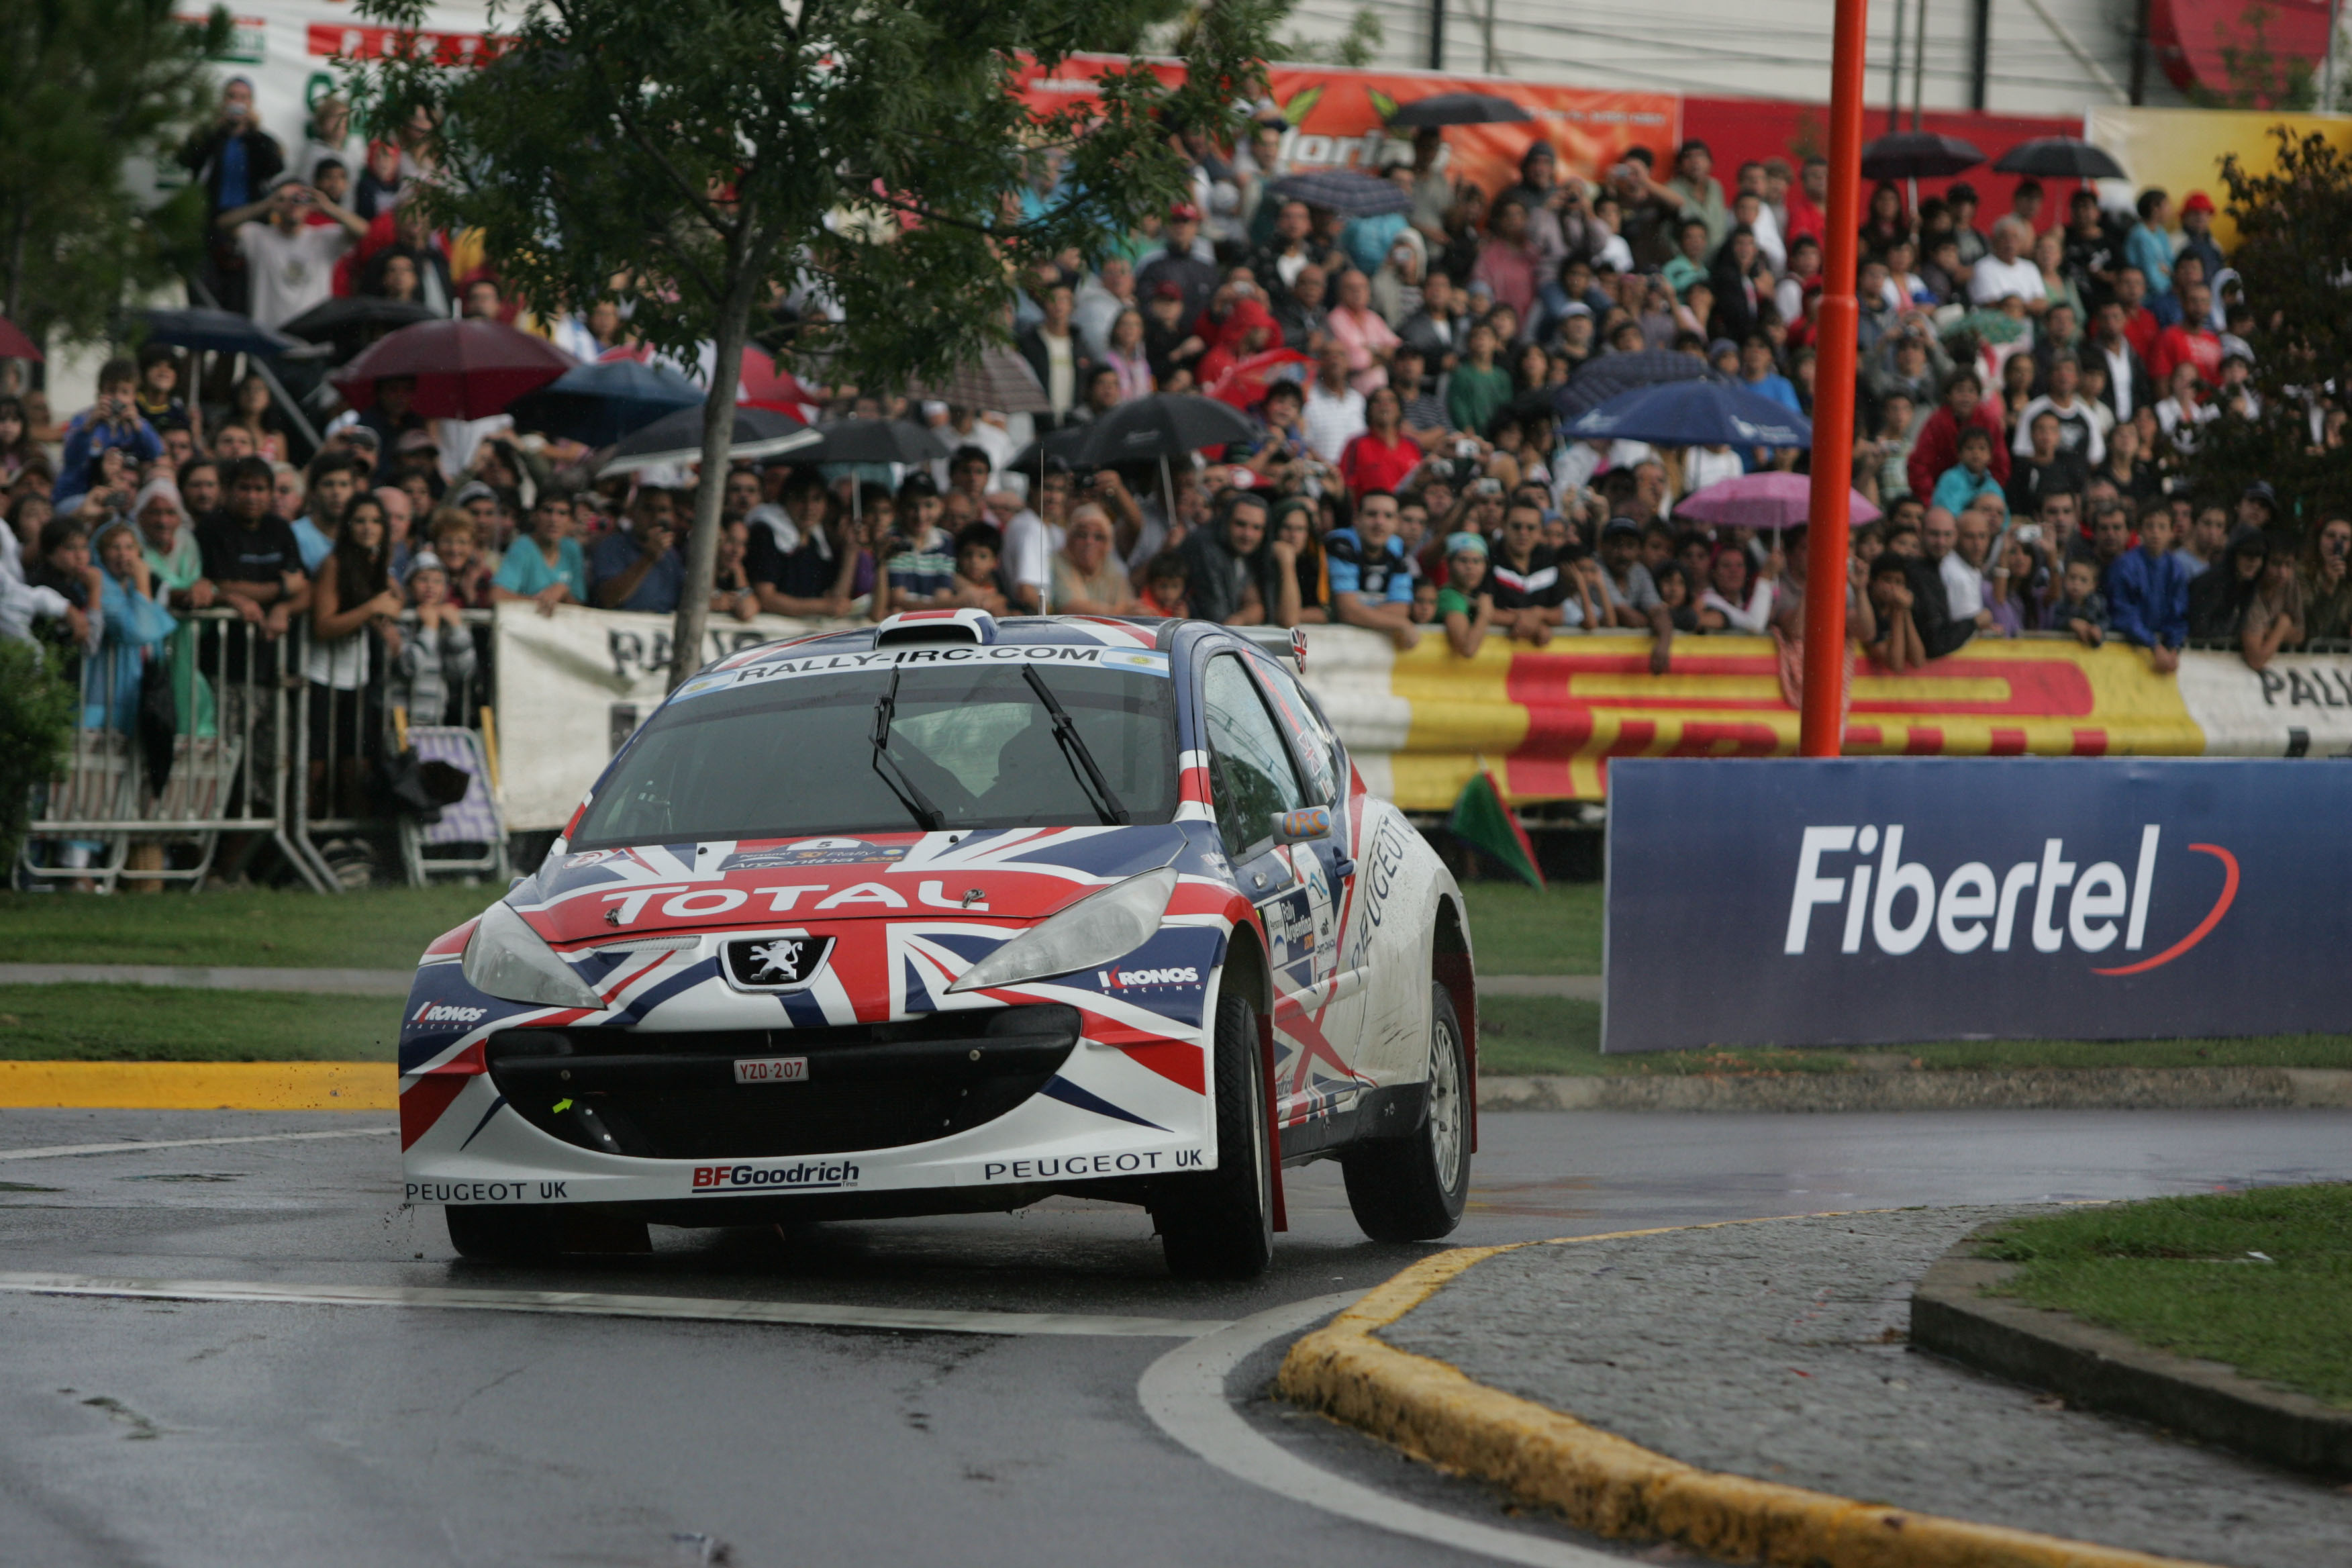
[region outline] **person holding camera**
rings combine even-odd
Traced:
[[[254,110],[254,87],[250,79],[239,75],[225,83],[219,113],[211,124],[193,133],[179,152],[177,161],[205,187],[208,222],[216,226],[221,215],[251,205],[285,168],[284,152],[275,139],[261,129]],[[215,226],[207,253],[205,280],[223,308],[242,312],[247,308],[247,273],[231,232]]]
[[[223,212],[215,221],[219,230],[232,235],[247,269],[248,288],[247,314],[263,326],[277,328],[326,300],[331,293],[334,267],[344,252],[367,233],[365,222],[289,174],[280,174],[269,184],[267,196]],[[323,214],[331,222],[314,226],[307,221],[312,213]]]
[[[130,358],[115,358],[105,363],[99,373],[99,397],[92,406],[74,417],[68,428],[60,474],[52,491],[52,500],[61,513],[76,510],[68,504],[94,490],[104,469],[98,460],[108,449],[120,448],[127,458],[131,478],[111,479],[111,486],[129,486],[121,499],[136,489],[135,476],[138,466],[163,457],[162,437],[142,416],[136,404],[137,367]]]

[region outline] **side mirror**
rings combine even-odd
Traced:
[[[1272,835],[1274,843],[1278,846],[1309,843],[1328,838],[1331,831],[1331,814],[1329,808],[1318,806],[1275,814],[1272,819]]]

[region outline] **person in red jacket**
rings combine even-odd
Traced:
[[[1923,500],[1933,494],[1938,478],[1958,462],[1958,437],[1963,428],[1972,426],[1984,429],[1991,438],[1991,472],[1998,482],[2007,483],[2011,454],[1997,405],[1984,402],[1981,380],[1972,369],[1957,370],[1945,386],[1943,404],[1923,426],[1907,461],[1906,471],[1912,493]]]
[[[2206,387],[2219,385],[2223,350],[2220,336],[2211,329],[2210,287],[2201,281],[2190,281],[2181,286],[2183,318],[2181,322],[2164,329],[2156,339],[2153,355],[2148,356],[2149,373],[2158,385],[2168,385],[2174,369],[2182,363],[2194,363]]]
[[[1402,427],[1402,405],[1396,388],[1376,388],[1366,400],[1367,430],[1349,440],[1344,448],[1339,468],[1351,496],[1359,500],[1371,490],[1401,490],[1423,460],[1423,453],[1418,443]]]

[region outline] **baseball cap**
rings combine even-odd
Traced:
[[[2241,500],[2259,500],[2272,510],[2274,514],[2278,509],[2278,502],[2274,489],[2268,482],[2257,481],[2245,489]]]
[[[1604,539],[1621,535],[1631,535],[1639,536],[1642,531],[1640,525],[1630,517],[1619,516],[1611,519],[1602,529],[1601,536]]]
[[[1152,293],[1153,299],[1171,299],[1181,300],[1184,296],[1184,291],[1181,285],[1171,282],[1164,281],[1153,287]]]
[[[2215,209],[2214,204],[2208,194],[2200,190],[2191,192],[2183,202],[2181,210],[2184,214],[2194,213],[2212,214]]]
[[[1455,554],[1468,553],[1485,557],[1489,553],[1487,544],[1484,537],[1475,531],[1463,531],[1448,535],[1445,542],[1445,554],[1449,557]]]
[[[496,491],[485,481],[475,479],[459,488],[449,499],[449,505],[461,509],[478,500],[497,500]]]
[[[1198,208],[1191,203],[1179,203],[1171,207],[1168,217],[1171,221],[1200,221],[1201,215]]]
[[[422,428],[408,430],[402,434],[395,444],[395,451],[402,453],[423,451],[437,452],[437,446],[428,430]]]
[[[411,557],[404,580],[411,578],[426,570],[446,572],[443,563],[431,551],[421,551]]]

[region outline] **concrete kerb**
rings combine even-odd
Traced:
[[[2352,1069],[2229,1067],[2206,1068],[1939,1069],[1632,1076],[1480,1076],[1479,1110],[1740,1112],[1912,1111],[1972,1110],[2168,1110],[2352,1108]]]
[[[1916,1286],[1911,1303],[1910,1339],[1914,1346],[2016,1383],[2053,1391],[2075,1405],[2122,1415],[2288,1468],[2335,1477],[2352,1475],[2352,1413],[2302,1394],[2264,1385],[2224,1365],[2174,1355],[2059,1311],[1990,1294],[2017,1272],[2017,1265],[1974,1257],[1974,1249],[1997,1226],[1972,1235],[1937,1261]]]
[[[1292,1347],[1276,1379],[1281,1395],[1352,1425],[1424,1461],[1502,1486],[1524,1501],[1555,1510],[1575,1527],[1608,1537],[1669,1540],[1727,1561],[1806,1568],[2183,1568],[2176,1560],[1907,1510],[1698,1468],[1589,1426],[1574,1416],[1476,1383],[1446,1363],[1397,1350],[1377,1338],[1376,1331],[1401,1319],[1465,1271],[1489,1258],[1527,1246],[1565,1246],[1722,1226],[1665,1227],[1444,1252],[1404,1270]]]

